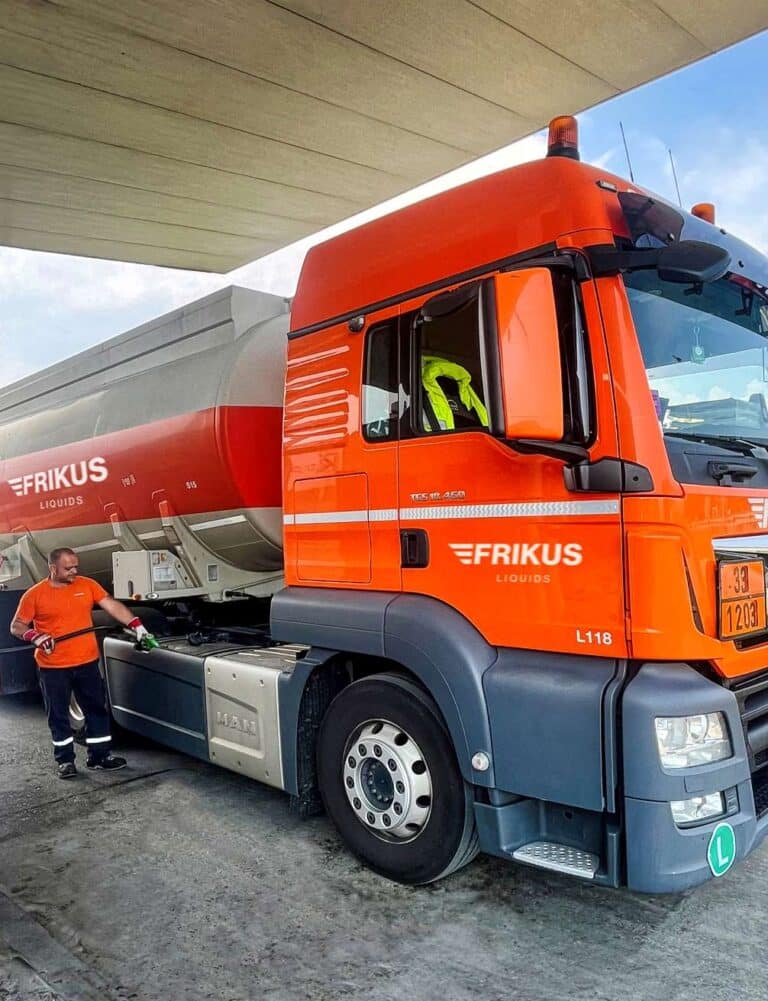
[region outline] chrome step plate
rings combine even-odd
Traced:
[[[599,859],[596,855],[564,845],[552,842],[536,841],[522,846],[514,851],[512,857],[516,860],[542,868],[583,878],[589,879],[593,878],[599,866]]]

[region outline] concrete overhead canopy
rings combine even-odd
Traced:
[[[768,5],[762,0],[656,0],[536,0],[211,0],[0,0],[0,244],[176,267],[225,272],[539,129],[556,114],[579,111],[768,27]]]

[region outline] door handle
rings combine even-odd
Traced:
[[[429,542],[427,532],[422,529],[411,529],[409,530],[401,530],[400,534],[401,550],[401,568],[426,568],[429,563]]]

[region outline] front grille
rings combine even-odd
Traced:
[[[768,812],[768,670],[753,678],[734,686],[733,690],[738,702],[748,755],[756,811],[758,818]]]
[[[756,813],[759,818],[768,811],[768,770],[764,770],[755,774],[752,779]]]
[[[753,649],[758,646],[765,645],[768,641],[768,634],[764,632],[758,635],[748,637],[741,639],[735,639],[734,644],[737,650],[742,651],[747,651]]]

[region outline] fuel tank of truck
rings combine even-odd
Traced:
[[[278,577],[282,562],[281,466],[281,421],[289,306],[283,298],[230,286],[0,390],[0,584],[9,590],[25,586],[29,577],[38,578],[48,551],[63,545],[79,552],[82,572],[110,584],[113,554],[123,549],[172,549],[181,542],[172,525],[182,524],[215,560],[241,571]]]

